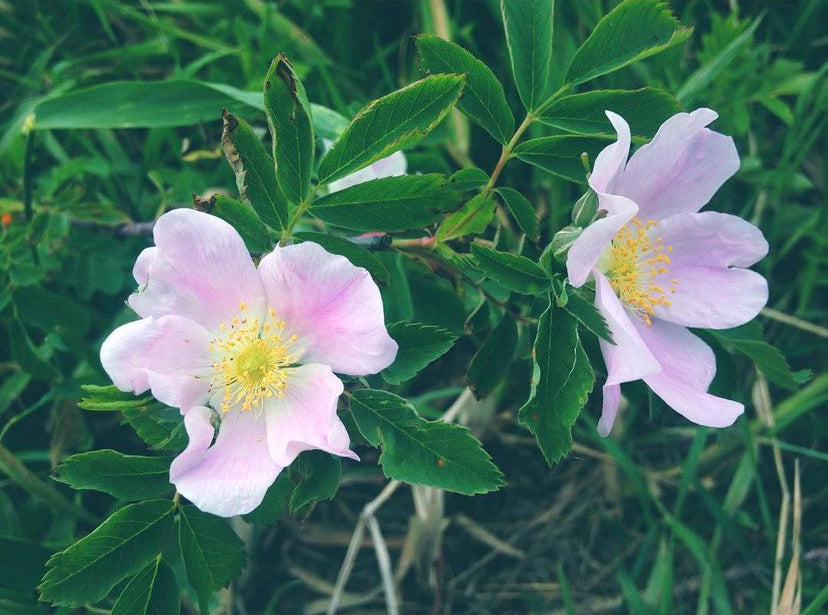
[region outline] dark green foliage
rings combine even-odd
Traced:
[[[314,202],[311,213],[324,221],[336,226],[359,231],[399,231],[421,227],[432,223],[456,204],[454,193],[450,191],[444,178],[436,173],[418,176],[405,176],[381,178],[355,185],[321,198]]]
[[[320,163],[319,176],[321,182],[327,183],[338,179],[396,151],[416,144],[438,125],[458,100],[464,85],[464,78],[459,75],[433,75],[370,103],[358,113],[336,141]]]
[[[555,306],[554,300],[550,295],[549,306],[540,318],[533,348],[534,366],[529,400],[519,409],[519,419],[535,436],[549,466],[556,463],[570,450],[572,443],[571,430],[593,387],[594,379],[592,369],[579,339],[577,321],[565,311]]]
[[[235,175],[237,188],[242,199],[251,205],[263,222],[274,229],[282,229],[287,223],[287,203],[278,182],[273,160],[247,122],[225,111],[223,118],[222,144],[224,153]],[[230,210],[231,205],[217,203],[215,207],[219,210]],[[235,219],[231,218],[230,222],[239,222],[240,213],[236,212]],[[250,230],[251,238],[258,241],[261,239]],[[251,223],[245,222],[241,228],[249,227]],[[222,215],[217,210],[216,215]]]
[[[389,335],[398,343],[399,348],[394,363],[382,372],[383,379],[392,384],[398,384],[409,379],[426,366],[441,356],[451,348],[457,338],[451,332],[437,326],[399,322],[388,326]]]
[[[499,142],[505,144],[511,137],[514,127],[514,119],[505,97],[503,87],[489,67],[460,46],[435,36],[424,36],[417,37],[417,45],[424,67],[431,72],[465,74],[466,84],[463,97],[457,105],[462,111],[485,129]]]
[[[39,588],[43,599],[56,604],[76,606],[96,602],[108,594],[115,584],[140,569],[167,547],[173,531],[173,505],[169,500],[151,500],[129,505],[119,510],[93,532],[80,540],[67,549],[52,556],[47,563],[47,571]]]
[[[112,615],[178,615],[180,611],[180,591],[174,573],[166,563],[159,556],[132,578],[114,604],[111,611]]]
[[[486,397],[492,393],[500,383],[506,374],[511,364],[518,340],[517,324],[507,313],[485,339],[469,364],[467,375],[470,389],[479,400]]]
[[[314,150],[314,138],[310,105],[303,86],[290,63],[284,55],[280,54],[273,60],[264,81],[264,104],[273,143],[273,158],[275,162],[279,188],[290,201],[301,204],[309,193]]]
[[[138,500],[158,497],[172,490],[169,480],[169,458],[126,455],[113,450],[104,449],[75,455],[67,458],[57,469],[57,479],[77,489],[92,489],[108,493],[114,497],[127,500]]]
[[[246,558],[242,542],[225,520],[202,512],[193,506],[183,506],[180,510],[178,539],[188,578],[198,597],[200,613],[209,613],[208,604],[213,593],[230,583],[243,568]]]
[[[385,391],[361,389],[351,397],[351,409],[360,432],[373,445],[382,447],[382,454],[379,460],[386,476],[412,483],[432,486],[469,495],[491,491],[503,486],[503,477],[481,445],[465,428],[440,421],[428,421],[418,416],[414,408],[406,400]]]
[[[472,244],[471,248],[478,268],[490,278],[510,290],[523,294],[537,294],[545,292],[549,287],[550,281],[546,272],[535,262],[523,256],[494,250],[478,244]]]

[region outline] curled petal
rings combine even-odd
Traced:
[[[164,316],[159,318],[150,317],[123,325],[111,333],[103,343],[100,356],[103,367],[114,383],[119,389],[139,394],[149,389],[158,400],[168,405],[186,410],[207,400],[211,376],[212,362],[208,348],[212,335],[197,322],[178,316]]]
[[[621,397],[620,389],[620,385],[604,385],[603,390],[602,413],[597,426],[597,433],[602,437],[608,436],[611,431],[616,419]]]
[[[269,307],[275,311],[277,317],[285,321],[289,332],[298,336],[298,344],[304,351],[301,358],[303,363],[319,362],[328,365],[336,372],[351,375],[363,375],[377,373],[392,363],[396,356],[397,344],[388,334],[384,323],[383,308],[379,290],[368,272],[350,263],[345,257],[331,254],[315,243],[306,242],[301,244],[277,248],[262,259],[259,269],[265,286]]]
[[[614,113],[607,111],[607,116],[617,131],[618,137],[616,142],[604,148],[597,157],[589,181],[590,187],[598,194],[599,208],[607,214],[585,229],[571,247],[567,256],[567,270],[570,283],[577,288],[586,282],[590,273],[620,228],[632,218],[638,210],[637,204],[624,197],[613,194],[614,187],[623,171],[630,145],[630,130],[625,120]]]
[[[140,289],[129,298],[129,305],[142,317],[151,316],[159,317],[172,314],[185,316],[214,331],[220,322],[228,321],[239,312],[241,302],[248,303],[253,314],[263,309],[264,295],[260,279],[243,241],[233,227],[217,217],[190,209],[171,210],[159,218],[154,227],[155,246],[144,250],[136,262],[133,272]]]
[[[635,203],[624,197],[610,194],[598,193],[599,203],[599,209],[606,211],[607,215],[589,225],[580,235],[569,249],[566,262],[568,278],[571,284],[576,287],[582,286],[587,280],[591,272],[610,245],[612,240],[620,229],[636,215],[638,208]]]
[[[638,149],[629,160],[624,172],[615,185],[615,192],[629,198],[638,204],[641,218],[659,220],[680,212],[695,212],[705,205],[724,182],[736,172],[740,165],[738,154],[732,139],[704,127],[716,118],[717,114],[709,109],[699,109],[691,113],[678,113],[664,122],[651,142]]]
[[[599,193],[613,193],[617,178],[623,171],[628,157],[631,139],[629,125],[622,117],[610,111],[606,111],[606,115],[617,132],[617,141],[603,149],[596,158],[589,179],[589,183],[593,190]]]
[[[743,404],[708,394],[707,390],[716,372],[715,357],[709,346],[682,326],[654,319],[650,327],[642,323],[634,323],[646,345],[659,360],[663,367],[661,372],[644,377],[645,383],[668,405],[694,423],[712,427],[725,427],[731,425],[744,410]]]
[[[320,449],[336,455],[359,459],[349,448],[350,440],[347,431],[337,415],[337,401],[343,390],[343,385],[327,365],[309,364],[291,369],[284,397],[270,400],[266,403],[264,416],[267,424],[267,441],[271,456],[279,465],[288,466],[303,450]]]
[[[268,488],[275,480],[282,468],[273,461],[269,454],[265,434],[265,421],[252,412],[233,411],[223,416],[215,444],[211,445],[214,433],[211,421],[212,412],[208,407],[198,406],[188,411],[184,418],[189,440],[188,447],[171,463],[170,480],[179,492],[203,511],[226,517],[248,513],[255,509],[262,501]]]
[[[685,326],[718,329],[736,327],[754,318],[766,303],[768,298],[767,282],[759,273],[737,267],[750,266],[767,254],[768,245],[759,229],[736,216],[711,212],[678,214],[662,221],[653,231],[658,233],[664,244],[672,247],[671,258],[667,273],[659,276],[658,283],[663,288],[676,288],[669,296],[670,306],[656,306],[656,317]]]
[[[407,161],[405,156],[402,151],[397,151],[387,157],[378,160],[366,167],[328,184],[328,189],[331,193],[336,192],[360,183],[380,178],[405,175],[407,170]]]
[[[640,379],[645,376],[659,372],[663,368],[659,360],[648,347],[634,324],[637,319],[630,317],[615,294],[606,276],[596,270],[595,275],[596,293],[595,304],[601,314],[605,317],[613,338],[614,345],[600,339],[600,346],[607,369],[606,387]]]

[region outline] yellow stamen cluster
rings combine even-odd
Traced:
[[[651,325],[651,319],[657,306],[669,307],[671,303],[664,288],[657,282],[657,277],[668,273],[668,266],[671,262],[669,255],[672,251],[672,246],[664,246],[661,237],[651,237],[650,231],[656,224],[654,220],[642,221],[635,216],[631,221],[620,229],[612,241],[609,258],[608,274],[611,285],[623,303],[630,307],[640,314],[647,325]],[[677,280],[672,279],[669,293],[676,293]]]
[[[219,389],[223,391],[221,411],[226,412],[238,406],[244,411],[256,409],[261,412],[264,400],[272,397],[279,398],[284,396],[287,384],[287,373],[284,369],[294,362],[289,353],[289,346],[297,340],[295,335],[284,338],[285,322],[278,319],[272,309],[264,319],[247,317],[248,305],[243,302],[239,305],[240,316],[235,317],[228,323],[219,323],[221,334],[211,342],[210,347],[216,358],[213,366],[214,372],[210,391]]]

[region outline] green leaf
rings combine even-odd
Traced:
[[[218,119],[226,108],[236,115],[265,110],[262,92],[243,91],[225,84],[177,79],[151,82],[135,81],[119,81],[106,83],[44,99],[38,102],[34,110],[36,117],[35,129],[128,128],[150,128],[184,126]],[[310,103],[314,129],[320,136],[335,139],[348,124],[348,120],[335,111],[321,105]]]
[[[448,181],[451,188],[458,191],[467,191],[476,189],[485,186],[490,178],[488,174],[480,168],[474,167],[460,169],[450,176]]]
[[[464,77],[460,75],[441,75],[427,77],[370,103],[363,108],[334,143],[321,162],[319,170],[319,181],[324,184],[341,178],[399,150],[417,143],[442,121],[457,101],[463,89]]]
[[[583,298],[579,293],[574,291],[574,289],[570,289],[565,305],[561,306],[571,315],[575,317],[583,326],[598,337],[610,343],[614,343],[612,336],[606,321],[603,316],[592,303]]]
[[[47,331],[57,327],[65,328],[77,334],[84,334],[89,328],[91,319],[89,310],[67,296],[49,291],[39,286],[16,287],[11,293],[21,320],[28,324]]]
[[[456,197],[447,187],[445,178],[438,174],[410,175],[381,178],[361,183],[323,197],[313,203],[310,210],[313,215],[330,224],[357,231],[379,231],[392,232],[425,227],[436,221],[443,212],[456,206]]]
[[[151,82],[131,81],[117,81],[93,86],[42,100],[34,108],[36,120],[35,129],[131,128],[150,128],[183,126],[218,120],[224,107],[234,112],[249,113],[253,105],[243,97],[248,94],[227,86],[191,80],[168,80]]]
[[[181,598],[180,591],[173,571],[162,559],[159,555],[131,579],[113,606],[110,615],[179,615]]]
[[[349,123],[348,119],[337,112],[327,107],[315,103],[311,103],[311,108],[312,122],[314,131],[319,137],[334,140],[342,133]]]
[[[39,588],[42,599],[57,605],[81,606],[86,603],[95,603],[105,597],[118,582],[141,569],[167,546],[173,532],[173,502],[168,500],[151,500],[126,506],[118,510],[95,530],[65,550],[52,556],[47,563],[47,571]]]
[[[413,377],[416,373],[441,356],[452,347],[457,337],[449,331],[440,327],[415,323],[399,322],[388,325],[388,333],[400,346],[395,360],[393,364],[381,372],[382,377],[391,384],[398,384]]]
[[[547,291],[550,286],[550,278],[541,266],[526,257],[505,252],[501,252],[472,242],[471,251],[475,257],[478,268],[490,278],[509,290],[523,294],[539,294]]]
[[[572,84],[578,84],[611,72],[685,42],[693,32],[692,28],[682,27],[663,3],[652,0],[626,0],[601,19],[589,37],[574,55],[567,70],[566,81]]]
[[[605,114],[606,110],[612,111],[623,117],[629,123],[632,135],[652,137],[665,120],[682,110],[681,104],[671,93],[655,88],[647,87],[636,90],[596,90],[564,97],[557,100],[539,115],[539,120],[551,126],[583,135],[594,135],[613,134],[614,130]]]
[[[264,147],[259,138],[245,121],[225,111],[223,115],[223,130],[221,140],[225,156],[234,172],[239,193],[242,199],[251,205],[261,219],[270,227],[278,230],[284,228],[288,219],[287,201],[279,186],[273,160]]]
[[[279,54],[273,61],[265,78],[264,89],[264,101],[267,118],[273,142],[273,157],[276,163],[276,170],[279,186],[287,198],[297,204],[304,201],[309,192],[314,152],[314,139],[310,106],[305,91],[292,66],[283,54]]]
[[[291,466],[291,474],[298,479],[291,495],[289,505],[290,513],[295,514],[303,510],[307,506],[316,501],[332,499],[338,490],[341,476],[341,463],[340,458],[320,450],[304,451]]]
[[[437,237],[439,241],[447,241],[468,234],[478,234],[483,232],[488,226],[495,214],[496,204],[490,193],[481,192],[468,201],[463,207],[445,218],[437,230]]]
[[[244,241],[248,251],[255,253],[262,253],[268,251],[273,247],[273,243],[269,238],[265,227],[253,208],[249,205],[221,194],[214,194],[208,199],[204,199],[196,195],[192,198],[196,209],[212,214],[226,221],[235,228]]]
[[[183,420],[178,410],[155,403],[151,406],[123,409],[124,422],[129,424],[143,441],[153,449],[179,451],[187,445],[187,436]]]
[[[712,330],[708,332],[726,347],[736,350],[750,358],[767,379],[777,385],[788,390],[794,390],[800,387],[801,381],[791,370],[785,358],[779,350],[765,341],[761,324],[755,320],[738,327],[724,330]]]
[[[366,389],[360,389],[353,394],[350,406],[359,431],[372,445],[383,447],[379,460],[386,476],[414,484],[422,484],[468,495],[493,491],[503,485],[503,477],[477,439],[464,427],[439,421],[428,421],[418,416],[413,406],[404,399],[385,391]]]
[[[362,267],[369,271],[376,282],[386,286],[390,280],[390,274],[387,268],[379,258],[372,252],[342,237],[307,231],[294,233],[294,237],[303,241],[310,241],[320,245],[329,252],[344,256],[353,264],[358,267]]]
[[[554,0],[501,0],[501,11],[514,78],[521,100],[528,111],[534,110],[544,99],[547,92],[550,66],[552,59],[552,45],[554,12],[555,4]]]
[[[69,456],[57,468],[58,475],[56,479],[76,489],[91,489],[107,493],[119,499],[138,500],[158,497],[172,490],[169,480],[170,459],[165,457],[156,457],[128,455],[109,449],[105,449]]]
[[[509,368],[516,349],[518,339],[516,321],[507,313],[495,328],[491,331],[470,362],[467,374],[467,378],[470,388],[477,399],[485,398],[492,393],[503,379]]]
[[[677,93],[677,98],[686,104],[692,103],[696,96],[711,84],[716,77],[720,74],[738,57],[742,57],[746,47],[752,43],[754,33],[763,19],[764,15],[759,15],[745,31],[728,43],[728,45],[689,76]]]
[[[502,85],[489,67],[461,46],[433,35],[419,35],[416,42],[424,68],[433,73],[447,73],[466,74],[466,85],[462,99],[458,103],[458,107],[470,118],[486,130],[498,141],[503,144],[507,143],[512,136],[514,129],[514,118],[506,100]]]
[[[24,326],[17,320],[12,320],[9,326],[9,332],[11,356],[20,369],[35,378],[45,380],[55,380],[59,375],[58,370],[50,363],[44,359],[39,351],[32,342]]]
[[[77,404],[80,408],[91,411],[114,411],[140,407],[147,407],[154,402],[153,398],[149,395],[137,397],[131,392],[123,392],[113,385],[102,386],[94,385],[81,385],[87,395]]]
[[[534,366],[529,400],[519,409],[519,421],[535,435],[545,459],[550,466],[556,463],[570,450],[572,443],[571,430],[593,387],[594,377],[590,364],[579,339],[576,319],[563,310],[554,306],[554,298],[550,295],[548,308],[541,316],[533,349]]]
[[[539,223],[535,209],[529,200],[520,192],[512,188],[505,187],[497,188],[497,192],[504,202],[507,208],[515,220],[520,230],[530,238],[537,239],[540,233]]]
[[[0,587],[18,589],[31,591],[38,583],[42,575],[44,565],[50,555],[51,551],[39,543],[19,538],[7,536],[0,536]]]
[[[227,585],[240,573],[246,562],[246,556],[243,543],[230,526],[226,520],[203,512],[193,506],[185,505],[180,508],[179,529],[179,543],[188,578],[198,597],[199,609],[202,615],[209,614],[209,600],[214,592]]]
[[[610,143],[610,139],[570,135],[559,136],[541,137],[524,141],[516,147],[514,152],[517,157],[522,160],[556,175],[578,183],[586,183],[586,172],[580,159],[581,153],[586,153],[592,162],[600,151]]]

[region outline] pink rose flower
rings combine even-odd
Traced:
[[[155,246],[142,251],[132,271],[140,289],[129,298],[129,304],[142,319],[119,327],[102,343],[101,362],[117,388],[139,394],[149,389],[159,401],[181,409],[190,444],[171,464],[170,479],[179,492],[204,511],[224,516],[248,513],[258,506],[278,474],[304,450],[320,449],[333,454],[358,459],[349,448],[349,436],[335,409],[344,384],[333,374],[366,375],[378,372],[394,362],[398,345],[386,332],[379,290],[367,271],[311,242],[277,248],[255,265],[236,230],[219,218],[189,209],[178,209],[160,216],[154,228]],[[214,424],[218,424],[218,436],[213,443]]]
[[[742,404],[706,393],[716,371],[714,352],[685,327],[723,329],[738,326],[754,318],[768,300],[767,282],[760,274],[746,269],[766,255],[769,247],[760,230],[737,216],[712,212],[698,213],[723,183],[739,169],[739,158],[732,139],[704,127],[718,116],[708,108],[679,114],[667,120],[650,143],[639,148],[629,160],[630,132],[626,121],[614,113],[606,112],[619,137],[598,155],[589,182],[607,215],[587,227],[569,249],[567,267],[570,283],[579,288],[591,277],[595,285],[595,304],[609,325],[615,343],[599,342],[609,375],[603,387],[603,408],[597,431],[606,436],[613,426],[620,400],[620,383],[641,379],[672,408],[696,424],[717,427],[730,426],[744,410]]]

